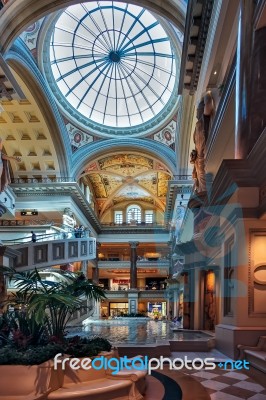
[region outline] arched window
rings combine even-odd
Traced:
[[[137,205],[132,205],[128,207],[127,212],[127,222],[130,223],[132,221],[137,221],[139,224],[141,221],[141,208]]]

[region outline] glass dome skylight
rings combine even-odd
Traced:
[[[176,81],[176,71],[175,58],[169,38],[163,28],[150,12],[138,6],[116,2],[105,1],[78,4],[67,8],[60,16],[55,25],[50,42],[50,56],[51,66],[55,81],[60,91],[71,106],[82,115],[95,123],[115,128],[132,127],[142,124],[156,117],[163,109],[171,97]]]

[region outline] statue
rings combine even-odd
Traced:
[[[196,124],[193,139],[195,146],[190,155],[190,163],[194,165],[192,176],[195,182],[195,186],[194,189],[196,193],[206,192],[205,164],[205,149],[211,124],[211,121],[214,114],[214,102],[212,97],[211,92],[207,92],[207,93],[201,100],[198,106],[197,111],[197,118],[198,120]]]
[[[10,183],[10,175],[8,163],[9,160],[15,160],[18,162],[22,161],[21,160],[20,157],[7,156],[7,155],[2,152],[3,146],[3,140],[0,136],[0,175],[1,179],[0,186],[0,193],[2,193],[7,187]]]

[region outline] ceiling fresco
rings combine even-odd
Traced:
[[[112,155],[92,161],[86,167],[83,176],[84,182],[89,184],[94,196],[100,216],[101,216],[113,206],[117,206],[122,203],[135,201],[136,202],[146,203],[154,208],[158,208],[164,212],[165,200],[167,194],[168,182],[171,177],[170,172],[164,164],[145,155],[137,154],[132,153],[124,153]]]

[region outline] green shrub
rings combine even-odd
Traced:
[[[14,345],[14,343],[3,346],[0,349],[0,365],[37,365],[54,358],[55,355],[59,353],[66,354],[72,357],[91,357],[96,356],[103,351],[111,351],[111,345],[109,341],[100,337],[89,338],[76,336],[72,338],[66,338],[63,342],[59,343],[52,342],[45,345],[39,345],[35,346],[29,345],[24,348]]]
[[[135,317],[146,317],[146,315],[142,313],[130,313],[128,314],[123,314],[122,317],[128,317],[126,318],[130,317],[134,318]]]
[[[111,346],[110,342],[106,339],[99,337],[88,338],[76,336],[71,338],[67,338],[64,347],[64,352],[69,355],[75,357],[86,357],[95,356],[103,351],[111,351]]]
[[[26,349],[18,349],[10,345],[0,348],[0,365],[38,365],[44,362],[54,358],[57,353],[63,352],[62,346],[53,344],[49,344],[45,346],[31,346]]]

